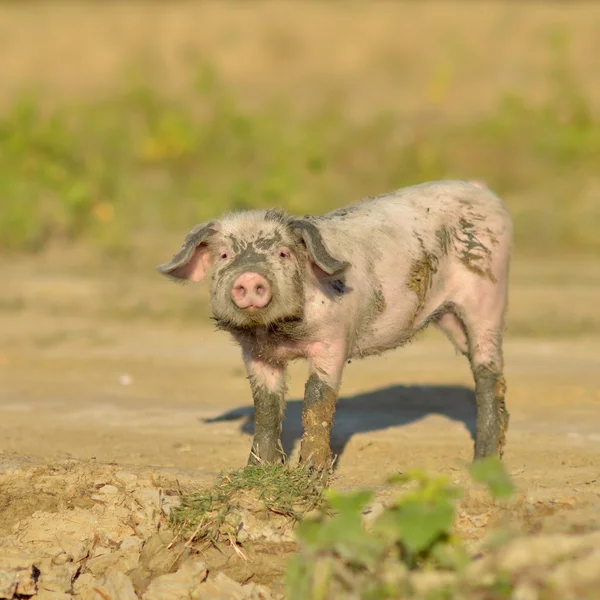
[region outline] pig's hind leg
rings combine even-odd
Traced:
[[[466,356],[469,354],[469,344],[465,326],[461,319],[457,315],[449,311],[441,314],[434,322],[434,323],[439,329],[445,333],[448,338],[452,343],[458,352]]]
[[[443,324],[447,328],[450,321],[451,334],[455,337],[458,349],[465,341],[461,336],[458,322],[464,325],[468,347],[466,354],[469,359],[474,379],[477,411],[474,456],[475,460],[493,455],[502,457],[509,420],[509,415],[505,403],[505,394],[506,388],[504,376],[503,343],[503,331],[507,297],[506,286],[496,282],[473,275],[472,284],[463,289],[462,297],[457,309],[461,317],[453,321],[447,317]]]

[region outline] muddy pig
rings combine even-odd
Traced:
[[[196,226],[188,233],[179,252],[157,270],[172,279],[200,282],[212,271],[211,308],[218,327],[230,333],[240,345],[255,405],[255,433],[248,464],[285,461],[280,439],[286,389],[286,363],[300,358],[308,360],[310,370],[304,393],[300,461],[318,469],[331,467],[330,433],[344,366],[349,359],[377,355],[405,344],[430,324],[437,325],[469,360],[474,379],[477,411],[474,458],[502,455],[509,416],[505,406],[502,344],[507,298],[507,284],[512,242],[512,220],[502,201],[483,184],[464,181],[429,182],[364,199],[324,215],[298,218],[279,210],[252,210],[237,212]]]

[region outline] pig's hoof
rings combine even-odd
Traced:
[[[315,459],[315,455],[310,455],[307,457],[300,456],[299,463],[300,466],[304,466],[315,478],[321,480],[322,483],[326,483],[330,475],[332,475],[335,460],[330,453],[327,457],[323,457],[319,460]]]
[[[263,452],[259,455],[253,447],[250,453],[247,464],[247,466],[270,465],[284,464],[287,458],[282,448],[278,448],[274,451],[269,453]]]

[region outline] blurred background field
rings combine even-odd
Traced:
[[[600,272],[600,6],[593,3],[313,2],[46,2],[3,2],[0,6],[0,251],[15,283],[20,272],[68,270],[77,264],[88,276],[136,266],[136,279],[154,276],[152,268],[176,250],[182,235],[195,223],[234,208],[282,206],[297,214],[319,212],[402,186],[438,178],[482,178],[505,199],[515,218],[514,327],[518,333],[588,333],[600,328],[598,311]],[[177,288],[159,311],[148,296],[133,302],[130,314],[155,316],[185,309],[191,300]],[[16,287],[2,300],[5,307],[23,304],[23,286]]]

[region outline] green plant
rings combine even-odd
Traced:
[[[455,521],[456,501],[462,492],[445,477],[429,475],[421,471],[412,471],[406,474],[393,476],[389,482],[410,487],[390,502],[367,530],[363,525],[363,511],[373,497],[373,493],[366,491],[343,493],[330,490],[325,494],[326,504],[316,519],[305,520],[299,523],[296,531],[302,549],[290,562],[287,575],[289,597],[294,600],[346,597],[344,593],[354,597],[379,599],[399,597],[401,592],[410,597],[410,584],[407,574],[415,570],[447,570],[460,572],[470,559],[461,541],[453,531]],[[493,458],[475,463],[471,471],[475,481],[485,485],[494,498],[505,498],[513,492],[512,484],[500,462]],[[453,597],[449,588],[438,590],[436,598]]]

